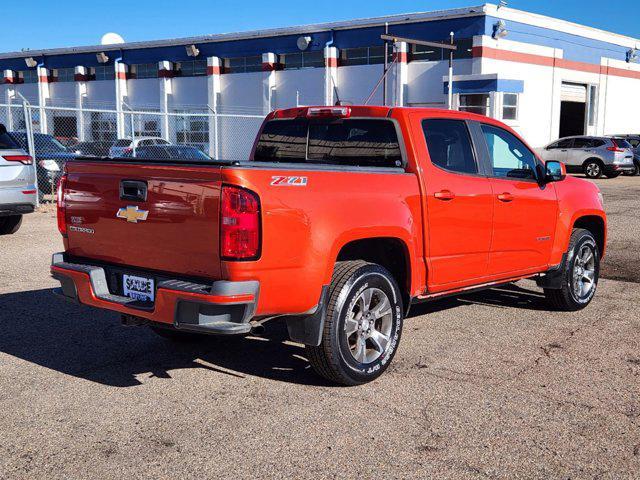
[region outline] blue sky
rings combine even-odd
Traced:
[[[82,1],[56,0],[8,0],[1,3],[0,52],[16,51],[25,48],[35,49],[97,44],[103,33],[111,31],[119,33],[128,41],[148,40],[296,25],[447,8],[481,4],[483,0],[435,0],[431,1],[387,0],[346,0],[338,2],[293,0],[193,1],[140,0]],[[640,10],[636,0],[615,0],[607,2],[591,0],[511,0],[510,7],[553,16],[635,37],[640,37]]]

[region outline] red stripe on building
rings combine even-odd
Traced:
[[[74,81],[79,82],[90,81],[91,79],[91,75],[87,74],[74,74]]]
[[[509,51],[480,46],[476,46],[472,48],[473,58],[489,58],[506,61],[554,67],[577,71],[623,77],[636,79],[640,79],[640,71],[629,70],[613,67],[609,67],[596,64],[568,60],[560,58],[556,58],[539,55]]]
[[[117,72],[116,73],[116,78],[120,80],[127,80],[125,79],[130,78],[132,77],[125,72],[119,71]]]
[[[407,63],[408,61],[408,56],[407,52],[394,52],[392,58],[399,63]]]
[[[325,58],[325,66],[331,68],[337,68],[339,65],[338,58],[334,57],[329,57]]]
[[[48,83],[49,81],[49,77],[45,75],[43,76],[39,76],[39,82],[42,83]]]
[[[221,67],[217,66],[207,66],[207,75],[219,75],[223,72],[222,71]]]
[[[262,65],[262,71],[268,72],[269,71],[273,71],[280,70],[281,68],[281,64],[277,63],[267,62],[263,62]]]
[[[173,70],[161,69],[158,72],[158,77],[161,78],[172,78],[175,76],[175,72]]]

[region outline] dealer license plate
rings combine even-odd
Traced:
[[[123,291],[124,295],[133,299],[141,301],[153,302],[155,297],[154,280],[147,278],[125,274],[123,277]]]

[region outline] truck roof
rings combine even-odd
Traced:
[[[324,110],[329,111],[332,109],[349,109],[349,116],[356,117],[390,117],[392,111],[399,110],[422,111],[431,115],[440,115],[446,117],[464,118],[482,120],[486,120],[488,117],[468,112],[464,112],[453,110],[425,107],[403,107],[355,105],[341,106],[316,105],[314,106],[308,106],[274,110],[267,116],[267,120],[278,118],[292,118],[309,116],[309,110]]]

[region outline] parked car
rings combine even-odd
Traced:
[[[35,160],[37,165],[37,181],[40,194],[49,194],[53,193],[67,161],[76,157],[77,155],[70,151],[51,135],[39,133],[34,133]],[[24,150],[28,152],[28,142],[26,132],[22,131],[8,132]]]
[[[32,158],[27,153],[8,133],[4,125],[0,123],[0,235],[13,234],[20,228],[23,215],[34,211],[37,201],[37,189],[35,183],[35,175]]]
[[[137,148],[135,152],[135,157],[145,159],[168,160],[201,161],[210,161],[213,159],[197,148],[192,146],[178,145],[157,145],[155,146],[145,146]],[[125,155],[127,156],[134,156],[133,155]]]
[[[632,146],[634,153],[634,161],[635,169],[631,172],[624,172],[625,175],[630,175],[634,176],[636,175],[640,175],[640,134],[625,134],[623,135],[612,135],[616,138],[620,138],[626,140]]]
[[[552,160],[561,162],[565,164],[568,172],[577,173],[584,173],[588,178],[595,179],[600,178],[603,174],[609,178],[614,178],[625,172],[630,172],[634,171],[633,153],[631,145],[623,139],[608,137],[576,136],[562,138],[544,147],[539,153],[544,160]]]
[[[85,141],[78,143],[72,147],[73,152],[78,155],[89,156],[105,157],[109,156],[110,149],[113,145],[113,142],[99,141]]]
[[[139,147],[161,145],[169,145],[171,143],[160,137],[138,137],[133,140],[129,139],[118,139],[110,149],[109,156],[113,157],[130,156]]]
[[[597,185],[565,174],[563,164],[551,160],[543,164],[516,132],[497,120],[466,112],[433,109],[343,106],[294,108],[270,113],[261,127],[251,156],[239,166],[212,160],[202,165],[180,162],[141,162],[135,158],[96,162],[79,159],[70,161],[59,188],[58,224],[66,251],[53,255],[51,273],[62,283],[57,293],[79,303],[120,312],[126,325],[148,325],[161,336],[180,341],[196,333],[229,335],[260,332],[269,318],[284,317],[291,340],[305,344],[308,358],[316,372],[334,382],[351,385],[372,381],[386,370],[399,346],[404,318],[411,304],[535,276],[554,309],[580,310],[590,303],[597,289],[600,260],[605,253],[606,217]]]

